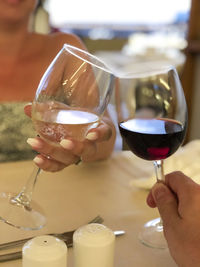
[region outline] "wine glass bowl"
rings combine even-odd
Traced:
[[[176,152],[183,142],[186,133],[187,125],[187,108],[183,91],[176,69],[172,66],[160,66],[159,68],[147,65],[143,65],[143,69],[122,77],[118,78],[116,88],[116,99],[118,115],[119,129],[125,143],[132,152],[139,157],[145,160],[153,161],[155,168],[157,182],[158,180],[164,182],[163,160]],[[156,248],[166,248],[166,242],[163,236],[162,225],[159,218],[145,224],[144,228],[140,234],[141,241],[148,246]]]
[[[83,140],[90,128],[97,127],[106,108],[110,98],[114,84],[114,76],[109,70],[104,63],[94,56],[84,51],[69,45],[65,45],[53,62],[49,67],[43,77],[36,92],[36,96],[33,102],[32,113],[32,119],[35,127],[40,136],[46,140],[52,142],[57,143],[66,138],[71,138],[79,140]]]
[[[115,77],[101,60],[94,56],[84,50],[65,44],[61,50],[49,66],[42,78],[37,89],[32,106],[32,119],[34,127],[41,138],[55,146],[60,146],[60,142],[64,139],[68,138],[83,141],[90,129],[98,126],[105,111],[111,96],[114,85]],[[32,205],[32,195],[40,170],[37,166],[28,180],[26,184],[18,194],[4,193],[0,194],[0,220],[19,228],[27,230],[34,230],[42,228],[46,222],[45,216],[39,211],[37,207],[34,209]]]

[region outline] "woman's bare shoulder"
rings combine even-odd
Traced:
[[[43,56],[45,56],[45,55],[49,56],[50,54],[54,57],[62,48],[64,44],[69,44],[85,50],[87,49],[81,39],[77,36],[73,34],[71,34],[60,32],[55,32],[57,33],[45,34],[32,33],[31,38],[31,42],[32,51],[41,55],[42,52]]]
[[[60,32],[56,32],[58,33],[53,33],[48,35],[49,41],[51,38],[51,42],[52,42],[54,46],[59,46],[59,47],[64,45],[65,44],[69,44],[78,47],[82,49],[86,49],[85,46],[79,37],[73,34],[64,33]]]

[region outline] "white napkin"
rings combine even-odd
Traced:
[[[182,147],[173,155],[165,160],[164,161],[164,173],[166,174],[177,170],[181,171],[186,175],[193,179],[196,183],[200,184],[200,140],[194,140]],[[155,174],[156,173],[151,173],[148,177],[136,179],[133,179],[130,184],[131,186],[146,189],[150,189],[156,181]]]

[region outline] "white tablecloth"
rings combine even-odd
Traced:
[[[176,266],[167,249],[166,250],[152,249],[142,245],[138,239],[138,234],[142,225],[149,220],[158,217],[158,213],[156,209],[150,209],[145,202],[147,191],[129,185],[132,179],[137,179],[149,175],[152,169],[152,163],[141,160],[137,158],[130,152],[116,152],[109,160],[87,164],[81,164],[77,166],[71,166],[58,173],[52,173],[42,172],[38,180],[33,197],[34,200],[41,205],[45,212],[48,220],[47,226],[41,230],[37,231],[23,231],[0,222],[0,243],[6,242],[34,235],[39,235],[52,232],[61,232],[74,229],[84,224],[97,215],[101,215],[104,219],[104,224],[113,230],[118,230],[122,229],[126,231],[125,236],[117,237],[116,244],[115,267],[172,267]],[[19,190],[32,170],[33,166],[33,162],[28,161],[24,162],[20,162],[0,164],[1,175],[0,180],[0,191],[15,191]],[[0,263],[2,267],[17,267],[22,266],[21,260]],[[68,267],[73,267],[72,247],[69,250]]]

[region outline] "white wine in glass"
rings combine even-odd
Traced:
[[[48,68],[42,78],[38,87],[32,107],[32,120],[35,128],[41,138],[55,146],[60,146],[59,142],[63,139],[69,138],[81,141],[86,137],[87,133],[90,129],[98,126],[105,111],[113,90],[115,77],[101,60],[87,52],[78,48],[65,44]],[[0,219],[10,225],[23,229],[30,230],[34,230],[42,228],[46,222],[46,217],[38,209],[38,205],[34,206],[32,200],[32,195],[40,169],[36,167],[33,173],[26,184],[18,194],[4,193],[0,193]]]

